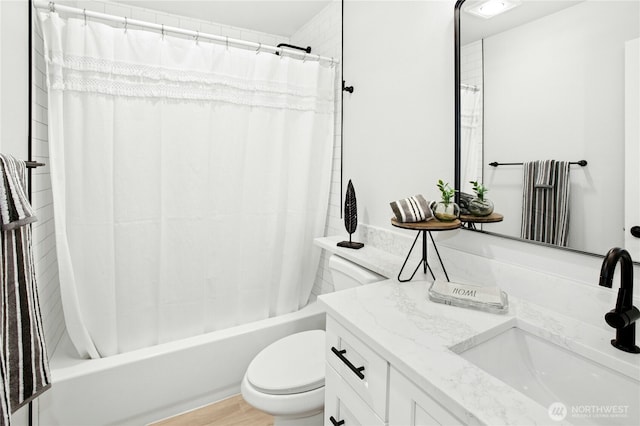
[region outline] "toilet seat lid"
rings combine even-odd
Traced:
[[[253,360],[250,364],[247,371],[247,381],[260,392],[276,395],[281,395],[307,392],[324,386],[325,370],[325,330],[311,330],[287,336],[273,343],[262,350]]]

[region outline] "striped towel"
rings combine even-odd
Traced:
[[[2,381],[0,388],[0,404],[2,424],[8,424],[11,414],[50,387],[50,375],[39,304],[31,243],[31,223],[37,220],[23,190],[26,185],[26,164],[9,156],[0,154],[0,241],[2,266],[0,270],[0,358]]]
[[[0,426],[10,425],[10,410],[9,406],[8,393],[6,390],[7,376],[5,372],[4,365],[5,367],[4,357],[0,349]],[[4,347],[2,336],[0,333],[0,347]]]
[[[2,182],[0,185],[0,221],[2,224],[2,230],[9,230],[17,228],[36,221],[37,219],[25,193],[26,171],[25,163],[16,159],[9,155],[0,154],[0,167],[2,170]]]
[[[522,215],[521,230],[521,238],[562,246],[566,246],[568,241],[570,184],[569,177],[569,162],[547,160],[545,161],[533,161],[524,163]]]
[[[433,219],[433,214],[428,202],[426,200],[423,195],[416,195],[416,196],[396,201],[391,202],[390,205],[398,222],[416,222],[427,221]]]
[[[536,172],[535,170],[535,188],[553,188],[555,184],[555,178],[556,170],[555,166],[556,160],[544,160],[539,162]]]

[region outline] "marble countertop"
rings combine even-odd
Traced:
[[[516,325],[555,343],[637,379],[640,375],[640,356],[622,352],[612,347],[609,342],[614,336],[614,330],[608,331],[595,327],[527,302],[510,297],[508,314],[494,314],[435,303],[428,299],[427,293],[430,282],[418,281],[402,284],[393,279],[374,284],[323,295],[318,298],[326,307],[328,315],[339,321],[391,364],[465,423],[493,425],[563,424],[550,419],[548,409],[458,355],[464,348],[473,346]]]

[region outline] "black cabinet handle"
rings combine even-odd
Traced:
[[[344,355],[346,353],[346,349],[340,350],[341,351],[338,350],[334,347],[330,348],[334,354],[344,363],[362,380],[366,377],[364,375],[362,372],[366,368],[363,366],[359,367],[355,367]]]
[[[631,235],[637,238],[640,238],[640,226],[632,226],[630,230]]]
[[[330,420],[333,425],[334,426],[340,426],[344,425],[345,421],[344,420],[336,421],[334,417],[332,416],[330,416]]]

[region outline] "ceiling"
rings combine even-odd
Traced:
[[[332,1],[330,0],[236,0],[232,1],[228,0],[111,0],[116,2],[141,7],[171,14],[195,18],[227,25],[250,29],[267,33],[289,37],[306,23]]]
[[[461,36],[461,43],[462,45],[494,35],[523,24],[557,12],[568,7],[574,6],[585,0],[557,0],[553,1],[543,0],[523,0],[520,5],[502,14],[489,19],[481,18],[464,11],[469,7],[480,2],[480,0],[466,0],[462,7],[461,16],[462,27]]]

